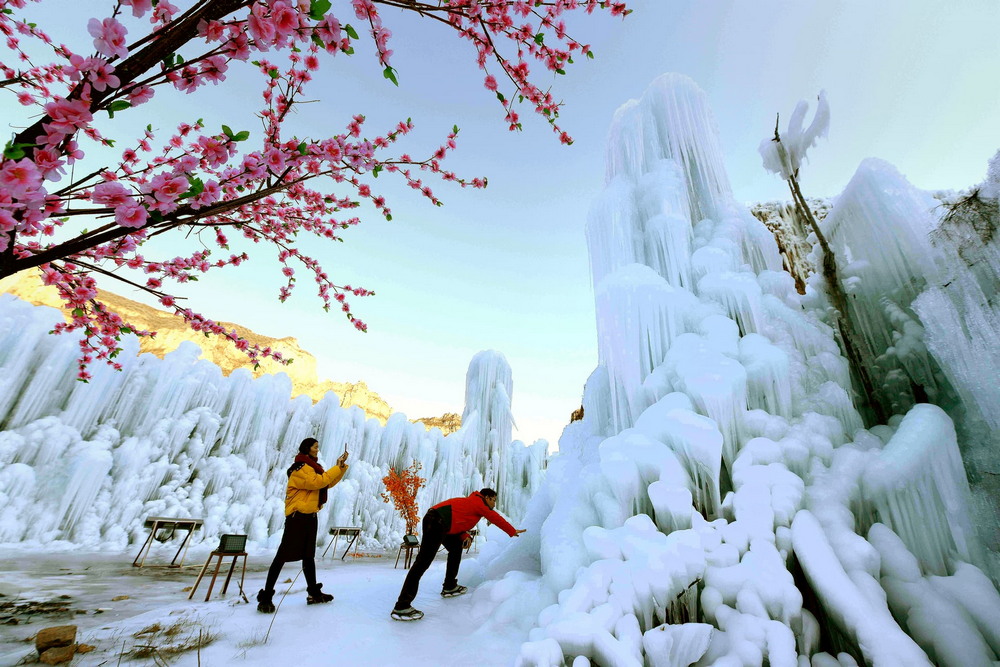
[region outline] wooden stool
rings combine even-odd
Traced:
[[[398,565],[400,556],[405,550],[404,569],[409,569],[412,563],[413,557],[413,551],[419,548],[420,544],[415,535],[405,535],[404,540],[397,553],[397,557],[394,566],[394,570]]]
[[[231,556],[233,559],[221,593],[225,595],[239,557],[243,556],[243,567],[239,587],[240,595],[245,602],[249,602],[243,589],[248,555],[245,549],[246,535],[223,535],[218,548],[210,554],[189,594],[189,599],[192,599],[213,558],[217,557],[218,561],[208,588],[205,601],[209,601],[210,597],[224,558]]]
[[[334,552],[334,558],[336,553],[336,543],[341,535],[345,536],[345,539],[350,538],[350,539],[341,558],[342,562],[346,557],[346,555],[357,540],[361,531],[361,527],[354,526],[350,527],[341,526],[339,527],[330,527],[329,534],[333,536],[333,539],[327,546],[321,557],[325,557],[332,547]]]

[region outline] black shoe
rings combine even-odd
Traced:
[[[326,603],[332,602],[335,596],[322,592],[322,584],[316,584],[315,587],[309,588],[307,590],[307,605]]]
[[[258,612],[271,614],[275,612],[275,606],[272,600],[273,600],[274,590],[266,591],[262,589],[257,594],[258,607],[257,608]]]
[[[457,584],[455,587],[442,589],[441,596],[447,598],[452,597],[456,597],[465,594],[469,588]]]
[[[401,610],[397,609],[393,609],[391,616],[394,620],[403,621],[411,621],[423,619],[424,614],[422,611],[415,609],[412,606]]]

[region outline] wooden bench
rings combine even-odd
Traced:
[[[195,518],[147,517],[144,523],[144,527],[149,529],[149,535],[134,560],[132,566],[137,567],[143,567],[152,545],[154,538],[158,541],[165,542],[173,537],[174,533],[178,530],[183,530],[187,533],[168,567],[181,567],[189,544],[192,532],[202,527],[204,520]],[[176,562],[179,555],[181,562]],[[161,535],[156,535],[159,530]]]

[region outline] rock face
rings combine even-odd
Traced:
[[[384,424],[394,410],[362,380],[356,383],[331,381],[317,378],[317,360],[300,346],[294,337],[273,338],[258,334],[236,323],[219,322],[228,329],[235,329],[239,335],[254,343],[280,351],[284,357],[294,359],[294,363],[284,366],[270,359],[262,360],[257,369],[232,345],[219,337],[206,337],[190,330],[180,318],[172,314],[100,289],[97,298],[137,328],[157,332],[156,337],[140,339],[140,351],[151,353],[160,358],[177,348],[184,341],[193,342],[202,349],[202,357],[219,366],[227,376],[238,368],[246,368],[256,377],[266,374],[286,373],[292,381],[292,396],[307,395],[315,402],[331,391],[338,395],[342,407],[359,406],[368,417],[374,417]],[[54,287],[44,286],[36,273],[24,272],[0,281],[0,293],[7,292],[36,305],[44,305],[61,309],[62,303]],[[419,419],[429,429],[437,425],[446,434],[456,431],[462,425],[458,415],[450,413],[440,417]]]
[[[462,423],[461,416],[455,413],[445,413],[444,415],[437,417],[420,418],[412,421],[424,424],[428,430],[435,427],[440,428],[442,432],[446,435],[456,432],[461,428]]]

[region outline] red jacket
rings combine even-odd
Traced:
[[[512,537],[517,534],[517,530],[506,521],[500,514],[489,508],[481,494],[477,491],[466,497],[453,498],[434,505],[430,511],[437,511],[446,519],[450,518],[447,534],[451,535],[462,534],[463,540],[469,536],[465,533],[475,526],[480,518],[484,518],[499,527]]]

